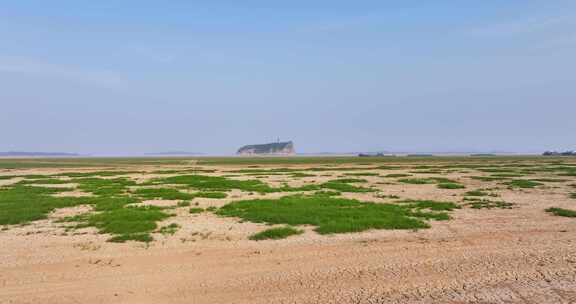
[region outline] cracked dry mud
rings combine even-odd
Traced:
[[[61,231],[49,219],[0,233],[0,304],[41,303],[46,304],[93,303],[395,303],[576,303],[576,223],[574,219],[551,216],[542,210],[552,206],[572,206],[576,203],[563,195],[563,189],[514,191],[504,190],[500,193],[502,199],[518,204],[514,209],[475,210],[467,208],[455,211],[452,220],[432,223],[432,228],[418,231],[370,231],[362,233],[321,236],[306,228],[306,234],[284,240],[256,242],[247,240],[247,236],[262,229],[263,224],[243,223],[209,214],[201,214],[191,218],[186,213],[176,218],[183,228],[173,236],[161,238],[148,246],[137,243],[115,244],[105,242],[106,237],[90,231],[85,234],[61,236]],[[437,189],[430,185],[382,185],[388,194],[449,200],[455,192]]]

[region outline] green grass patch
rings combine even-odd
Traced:
[[[465,187],[464,185],[457,183],[440,183],[436,186],[440,189],[464,189]]]
[[[113,196],[124,195],[126,192],[128,187],[136,185],[134,181],[124,178],[107,179],[97,178],[80,178],[74,179],[71,182],[79,184],[78,189],[95,195],[106,196]]]
[[[193,194],[194,197],[203,198],[222,199],[226,198],[228,195],[227,193],[223,192],[197,192]]]
[[[68,184],[72,182],[58,179],[36,179],[34,180],[24,180],[18,183],[18,184],[25,185],[41,184],[45,185],[60,184]]]
[[[355,186],[348,183],[341,182],[337,180],[333,180],[335,181],[330,181],[325,183],[320,186],[321,188],[333,190],[341,192],[359,193],[374,192],[375,190],[368,188]]]
[[[542,183],[530,180],[524,180],[518,179],[505,183],[505,184],[513,188],[534,188],[538,186],[545,185]]]
[[[67,172],[54,175],[55,176],[62,176],[74,178],[91,177],[108,177],[121,175],[134,174],[141,173],[143,172],[135,171],[96,171],[94,172]]]
[[[288,226],[287,227],[271,228],[252,235],[248,238],[251,240],[256,240],[256,241],[273,239],[274,240],[283,239],[293,235],[298,235],[303,233],[303,230],[296,229],[292,227]]]
[[[497,173],[514,175],[517,174],[514,170],[514,168],[479,168],[478,171],[490,173]]]
[[[173,200],[190,200],[194,198],[194,195],[188,193],[184,193],[176,189],[168,188],[141,188],[134,191],[133,190],[133,194],[143,199],[152,200],[152,199]]]
[[[419,174],[442,174],[443,172],[439,170],[417,170],[415,171],[410,171],[410,173]]]
[[[490,193],[480,190],[471,190],[473,191],[469,191],[463,194],[466,196],[476,196],[474,197],[489,196],[490,194]]]
[[[490,177],[496,177],[507,178],[511,178],[522,177],[526,175],[527,174],[511,173],[501,173],[497,174],[491,174]]]
[[[192,204],[188,201],[181,201],[177,203],[177,207],[188,207]]]
[[[194,208],[190,208],[189,211],[190,214],[196,214],[204,212],[205,210],[202,208],[192,207]]]
[[[346,173],[343,175],[350,176],[379,176],[379,174],[378,173],[366,172],[360,172],[356,173]]]
[[[148,243],[153,241],[153,237],[148,233],[135,233],[131,234],[127,234],[117,235],[107,240],[108,242],[123,243],[127,241],[135,241]]]
[[[539,182],[543,182],[558,183],[567,182],[571,180],[564,179],[548,178],[540,178],[538,179],[531,179],[534,181]]]
[[[267,184],[259,180],[237,180],[221,177],[197,175],[184,175],[182,176],[177,176],[154,180],[157,182],[168,184],[179,184],[186,185],[193,188],[201,190],[205,190],[228,191],[234,189],[250,192],[268,193],[281,191],[271,187]]]
[[[311,196],[295,195],[276,199],[262,199],[239,201],[228,204],[221,208],[216,213],[221,216],[236,217],[252,222],[273,224],[302,225],[311,225],[316,226],[315,231],[321,234],[343,233],[364,231],[370,229],[410,229],[429,228],[428,224],[419,218],[427,219],[431,218],[448,217],[444,212],[424,212],[420,210],[427,207],[415,202],[401,206],[394,204],[377,204],[350,199],[334,198],[322,196]]]
[[[317,191],[312,195],[319,196],[325,196],[329,197],[334,196],[340,196],[342,193],[338,191],[323,190],[321,191]]]
[[[576,210],[572,210],[560,208],[549,208],[545,210],[545,211],[553,214],[557,216],[570,217],[576,217]]]
[[[458,183],[458,182],[447,178],[439,177],[431,177],[427,178],[407,178],[399,179],[398,182],[399,182],[407,184],[427,184],[448,183]]]
[[[157,229],[157,222],[169,217],[169,215],[163,212],[162,208],[153,206],[145,206],[141,207],[127,207],[105,211],[98,213],[90,213],[70,218],[69,221],[75,221],[79,223],[73,228],[96,227],[100,233],[111,234],[115,236],[109,241],[128,240],[135,236],[142,236],[150,233]]]
[[[67,197],[54,197],[50,195],[70,190],[71,189],[31,187],[19,185],[9,188],[0,188],[0,225],[5,225],[26,224],[30,222],[47,218],[48,214],[56,209],[61,208],[71,207],[83,204],[83,202],[77,198]]]
[[[502,181],[509,180],[509,178],[503,177],[484,176],[470,176],[471,179],[473,179],[487,182],[498,181]]]
[[[398,173],[396,174],[388,174],[383,176],[383,177],[392,178],[403,178],[413,176],[410,174],[404,174]]]
[[[347,183],[364,183],[369,182],[365,179],[351,178],[343,178],[339,179],[332,180],[329,182]]]
[[[290,177],[297,178],[314,177],[317,175],[304,173],[298,172],[296,172],[289,175],[292,176]]]
[[[78,200],[84,204],[93,205],[93,209],[96,211],[110,211],[120,209],[130,204],[136,204],[142,202],[136,198],[128,197],[88,197],[86,198],[78,198]]]
[[[399,179],[398,182],[406,184],[433,184],[436,182],[434,181],[429,179],[419,178],[401,178],[403,179]]]

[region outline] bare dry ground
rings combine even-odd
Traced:
[[[272,186],[317,184],[338,178],[351,177],[367,179],[363,186],[375,188],[377,192],[359,193],[341,193],[343,197],[379,203],[395,201],[388,196],[397,196],[403,199],[424,199],[455,202],[463,207],[450,213],[451,220],[430,222],[431,228],[416,230],[370,230],[365,232],[320,235],[309,226],[301,226],[305,233],[280,240],[251,241],[249,236],[270,226],[217,215],[211,212],[191,214],[186,207],[172,209],[174,215],[160,224],[176,223],[181,227],[173,234],[154,233],[154,242],[108,243],[109,235],[101,234],[93,227],[69,231],[57,220],[90,211],[92,207],[84,205],[54,210],[48,218],[25,225],[7,225],[0,232],[0,303],[41,303],[45,304],[92,303],[512,303],[576,303],[576,218],[555,216],[543,210],[554,207],[576,210],[576,199],[569,197],[575,191],[576,176],[563,176],[552,170],[534,170],[521,179],[565,179],[561,182],[545,182],[534,188],[513,188],[503,185],[508,179],[489,181],[470,178],[498,174],[477,169],[507,166],[515,171],[575,165],[576,160],[539,158],[523,160],[500,158],[494,160],[436,162],[424,159],[407,163],[390,161],[386,166],[400,166],[395,169],[375,169],[374,164],[340,163],[328,166],[322,163],[288,164],[199,164],[215,171],[201,174],[244,180],[257,178]],[[179,173],[157,174],[158,170],[190,170],[190,164],[114,164],[113,170],[139,171],[125,175],[133,181],[144,182],[156,177],[175,176]],[[70,165],[65,168],[18,167],[0,170],[0,176],[15,176],[110,170],[110,166],[103,167]],[[231,202],[251,198],[276,198],[291,194],[279,192],[265,194],[232,190],[225,199],[195,198],[191,207],[221,207]],[[490,200],[512,203],[512,208],[473,209],[464,198],[466,192],[479,189],[491,193]],[[405,184],[387,174],[411,174],[411,178],[445,177],[464,185],[466,189],[439,189],[436,184]],[[259,176],[231,171],[256,169],[288,168],[301,170],[312,176],[296,178],[288,175],[263,174]],[[148,205],[175,206],[177,201],[155,199],[142,202]],[[0,186],[10,187],[23,179],[0,179]],[[76,190],[59,196],[91,197],[86,193]],[[345,176],[355,172],[377,173],[377,176]],[[337,168],[354,167],[366,167],[359,171],[342,171]],[[319,167],[337,169],[316,171],[310,169]],[[38,185],[46,187],[62,185]]]

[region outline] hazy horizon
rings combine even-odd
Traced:
[[[142,1],[102,1],[96,2],[24,0],[0,4],[0,103],[1,151],[66,152],[99,155],[135,155],[167,151],[182,151],[221,155],[233,154],[242,145],[293,139],[298,153],[394,151],[425,152],[483,152],[500,151],[524,153],[575,149],[576,77],[576,2],[563,0],[549,2],[528,0],[499,2],[409,1],[291,1],[285,4],[266,1]]]

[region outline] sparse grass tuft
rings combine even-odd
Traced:
[[[471,202],[464,204],[467,206],[474,209],[491,209],[495,208],[502,209],[512,209],[515,205],[515,204],[502,201],[493,201],[482,199],[476,199],[474,200],[467,200]]]
[[[382,194],[378,194],[374,196],[378,198],[389,199],[400,199],[400,196],[396,195],[388,195]]]
[[[135,241],[148,243],[153,241],[153,237],[148,233],[135,233],[133,234],[126,234],[118,235],[108,239],[107,241],[110,242],[123,243],[127,241]]]
[[[156,231],[164,235],[174,235],[180,227],[181,226],[175,223],[172,223],[168,225],[162,227]]]
[[[409,208],[424,209],[428,209],[436,211],[452,211],[456,209],[460,209],[460,206],[452,202],[442,202],[430,200],[405,200],[398,203],[407,204],[408,209]]]
[[[557,216],[570,217],[576,217],[576,211],[574,210],[565,209],[561,208],[549,208],[545,210],[545,211],[553,214]]]
[[[283,239],[293,235],[303,234],[303,231],[289,226],[286,227],[271,228],[252,235],[248,238],[251,240],[257,240],[255,241],[271,239],[274,240]]]
[[[188,207],[192,204],[188,201],[181,201],[177,203],[177,207]]]

